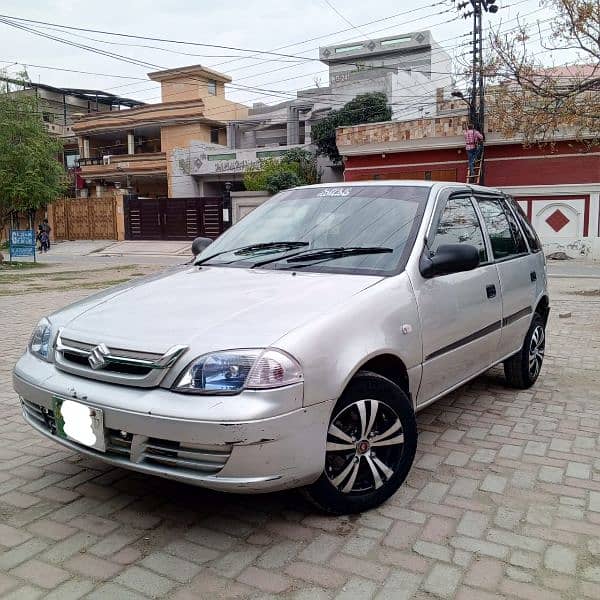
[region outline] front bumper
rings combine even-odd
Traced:
[[[85,379],[65,373],[29,354],[25,354],[15,366],[13,377],[14,388],[21,398],[24,419],[37,431],[68,448],[114,465],[216,490],[247,493],[273,491],[298,487],[315,481],[321,474],[324,464],[327,427],[334,400],[302,408],[302,384],[275,390],[247,391],[235,396],[184,396],[162,388],[146,389],[127,387]],[[103,411],[107,445],[106,452],[98,451],[56,435],[54,416],[52,409],[54,397],[70,398]],[[283,414],[271,414],[277,404],[285,408]],[[231,419],[237,405],[242,419]]]

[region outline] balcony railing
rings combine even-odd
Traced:
[[[102,165],[104,164],[104,159],[101,157],[98,157],[94,158],[82,158],[78,159],[78,166],[81,167],[85,166]]]
[[[122,154],[88,158],[80,158],[77,163],[81,170],[81,177],[99,177],[113,175],[120,173],[131,174],[151,172],[155,172],[158,174],[166,174],[167,164],[166,153],[143,153],[132,155]]]

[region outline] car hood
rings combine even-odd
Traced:
[[[132,284],[101,297],[91,304],[84,301],[75,315],[66,310],[70,319],[63,327],[62,337],[95,344],[104,343],[109,347],[162,353],[174,345],[186,345],[197,354],[214,350],[233,348],[267,347],[292,330],[334,308],[352,296],[382,279],[376,276],[332,274],[203,266],[188,268]]]

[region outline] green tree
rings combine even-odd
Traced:
[[[317,183],[321,179],[314,154],[301,148],[296,148],[286,151],[280,158],[272,157],[261,160],[258,166],[248,168],[244,174],[244,185],[248,191],[255,191],[266,190],[273,194],[285,189],[301,185],[307,185]]]
[[[34,96],[17,93],[0,93],[0,233],[13,215],[19,212],[31,213],[53,201],[65,191],[67,183],[63,166],[59,160],[62,143],[47,132],[40,117],[41,109],[39,100]]]
[[[341,163],[341,158],[336,143],[336,128],[342,126],[356,125],[366,123],[381,122],[391,120],[392,112],[388,104],[386,95],[381,92],[376,92],[359,95],[338,110],[331,111],[327,116],[312,127],[311,134],[316,145],[318,154],[328,156],[333,163]]]

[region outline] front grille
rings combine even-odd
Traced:
[[[24,399],[22,401],[24,411],[33,419],[43,427],[49,430],[52,434],[56,434],[56,424],[53,411],[40,406]]]
[[[226,464],[231,452],[231,447],[226,445],[227,450],[215,450],[214,447],[191,444],[183,444],[166,440],[150,438],[145,445],[145,461],[157,464],[174,467],[181,469],[216,473]]]
[[[105,430],[106,442],[106,452],[98,451],[69,440],[73,444],[88,452],[128,461],[134,464],[144,464],[150,466],[154,466],[157,470],[183,473],[210,474],[216,474],[221,470],[229,458],[232,449],[231,445],[206,445],[153,438],[120,430],[108,428]],[[23,412],[38,425],[53,435],[56,435],[56,426],[54,412],[22,398]]]
[[[133,439],[132,434],[111,429],[107,429],[106,434],[106,452],[115,455],[123,456],[130,460],[132,439]]]
[[[147,376],[152,370],[152,368],[146,367],[141,367],[134,365],[128,365],[110,364],[102,370],[109,372],[140,376]],[[76,354],[65,350],[62,354],[65,361],[77,364],[89,369],[90,367],[88,359],[86,356]]]
[[[101,344],[97,345],[64,337],[59,334],[56,344],[55,353],[55,364],[57,368],[70,373],[97,380],[126,385],[142,387],[153,387],[159,385],[169,367],[188,349],[184,346],[173,346],[164,354],[110,347]],[[93,369],[89,361],[98,362]]]

